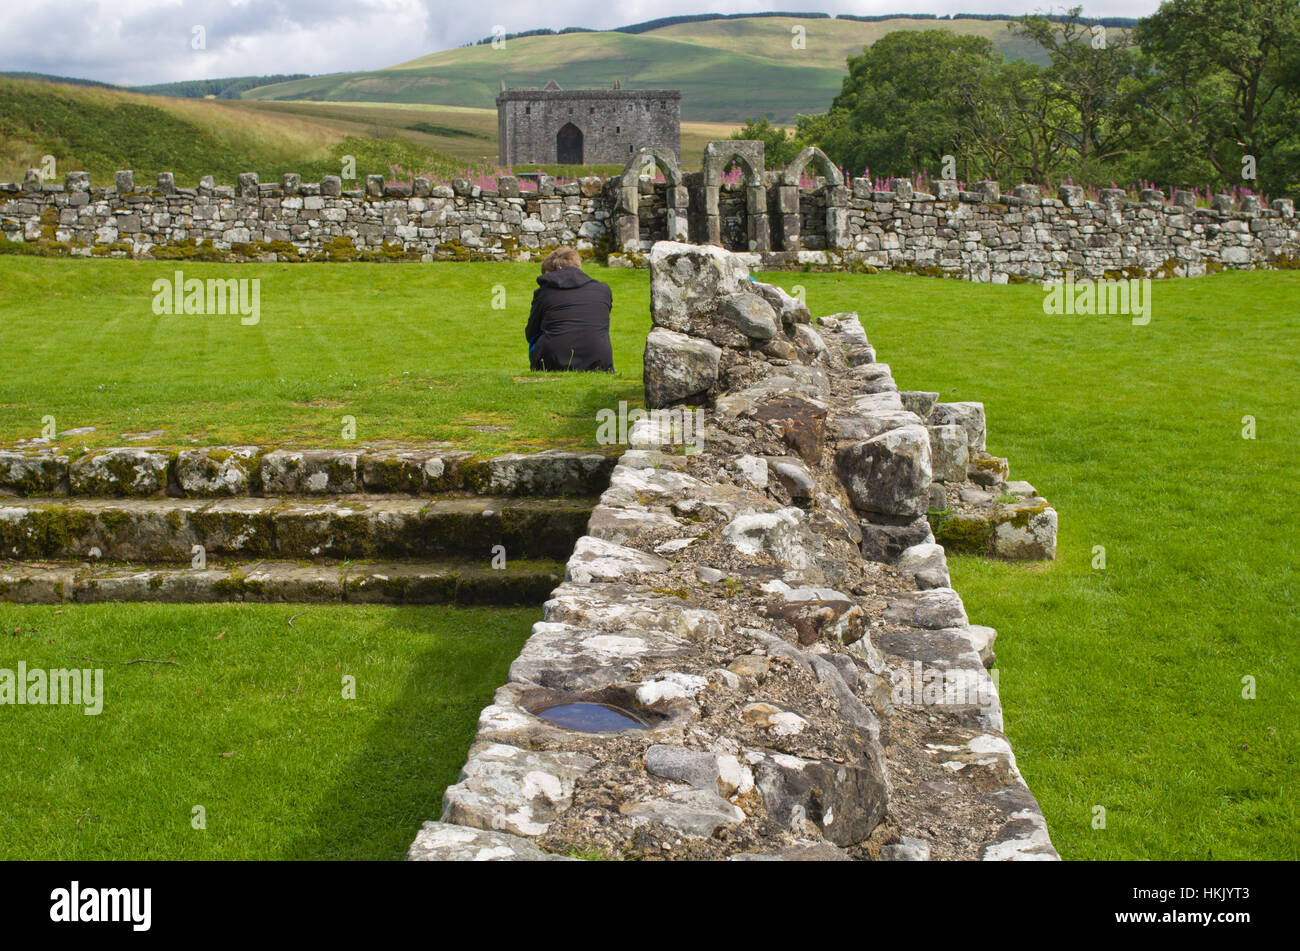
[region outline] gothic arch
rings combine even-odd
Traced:
[[[830,186],[842,186],[844,182],[842,173],[826,155],[818,148],[810,146],[801,151],[784,171],[782,178],[783,184],[798,186],[802,173],[810,163],[820,168]]]
[[[845,247],[847,237],[847,191],[842,173],[821,150],[815,147],[808,147],[801,151],[781,174],[776,190],[775,212],[777,219],[773,224],[780,237],[781,248],[786,251],[802,250],[804,242],[801,233],[800,180],[806,168],[813,165],[825,175],[826,185],[821,189],[825,204],[827,248],[834,249]]]
[[[703,237],[706,243],[722,245],[722,222],[719,203],[723,170],[734,160],[741,166],[745,176],[745,242],[750,251],[767,251],[771,248],[764,157],[764,143],[759,140],[722,140],[708,143],[705,149],[701,176],[703,196]]]
[[[681,186],[682,176],[678,165],[672,155],[651,147],[642,147],[634,154],[625,167],[621,177],[622,184],[627,185],[636,184],[642,169],[646,167],[649,158],[663,173],[668,186]]]
[[[640,225],[640,174],[650,161],[664,173],[666,210],[666,240],[686,241],[688,237],[687,218],[688,198],[679,166],[672,155],[651,147],[643,147],[634,154],[619,178],[619,192],[615,224],[618,243],[623,250],[641,250]]]
[[[720,185],[722,173],[732,160],[738,161],[745,173],[745,184],[750,187],[763,186],[765,169],[764,160],[764,143],[759,140],[725,140],[717,142],[710,142],[706,147],[703,159],[703,183],[705,187]]]

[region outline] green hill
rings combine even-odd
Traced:
[[[602,87],[619,78],[625,88],[680,88],[684,120],[736,122],[764,115],[777,122],[791,123],[797,114],[824,111],[840,88],[846,57],[898,29],[941,29],[989,37],[1007,58],[1041,59],[1043,50],[1008,31],[1008,20],[895,18],[871,21],[773,16],[735,17],[667,25],[642,32],[582,32],[510,38],[504,51],[485,44],[455,48],[375,71],[329,74],[259,87],[243,93],[245,99],[420,103],[492,108],[501,80],[512,86],[541,86],[553,78],[566,88]],[[804,27],[804,48],[796,49],[792,43],[794,26]]]
[[[465,163],[419,143],[417,132],[406,138],[384,129],[370,136],[356,123],[335,122],[328,117],[275,114],[251,108],[249,104],[197,99],[169,99],[98,87],[0,78],[0,181],[21,181],[26,168],[41,167],[43,155],[54,156],[58,183],[66,171],[88,170],[95,185],[109,184],[117,169],[134,169],[141,185],[154,180],[158,172],[173,171],[178,184],[192,187],[202,175],[213,174],[219,182],[233,184],[239,172],[256,171],[264,181],[278,180],[284,172],[298,172],[310,180],[340,171],[340,155],[354,155],[357,174],[388,173],[390,164],[398,164],[410,172],[449,175],[463,168]]]

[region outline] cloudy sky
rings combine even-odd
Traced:
[[[380,68],[489,36],[498,24],[509,32],[576,25],[598,30],[677,14],[753,12],[764,9],[864,14],[909,13],[1017,13],[1055,10],[1070,4],[1055,0],[784,0],[765,6],[755,0],[626,0],[617,4],[602,0],[495,0],[490,4],[463,3],[452,0],[27,0],[6,5],[4,30],[0,34],[0,70],[40,72],[126,84],[276,73],[313,73]],[[1154,12],[1159,0],[1080,0],[1087,15],[1138,17]],[[202,29],[206,49],[193,49],[197,27]]]

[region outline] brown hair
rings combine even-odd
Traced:
[[[543,274],[570,267],[581,268],[581,257],[575,249],[567,246],[561,246],[552,251],[542,262],[541,270]]]

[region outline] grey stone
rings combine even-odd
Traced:
[[[144,449],[116,448],[86,454],[73,461],[69,468],[70,489],[73,495],[112,497],[134,496],[145,497],[159,494],[166,488],[169,457],[165,453]]]
[[[921,544],[933,543],[934,537],[926,517],[902,517],[887,520],[882,516],[876,516],[869,520],[859,522],[862,539],[860,546],[864,558],[874,561],[892,563],[908,548]]]
[[[596,765],[596,760],[584,754],[565,752],[533,752],[502,744],[491,744],[471,754],[457,783],[446,788],[443,799],[442,822],[530,837],[542,835],[571,802],[574,780]]]
[[[901,592],[895,595],[883,615],[886,620],[901,622],[918,628],[937,629],[968,626],[969,622],[959,595],[952,588],[942,587],[913,593]]]
[[[836,470],[852,503],[861,512],[891,515],[920,515],[926,512],[927,490],[931,480],[929,435],[923,427],[913,425],[891,430],[873,438],[841,448],[836,455]]]
[[[943,482],[961,482],[965,480],[970,459],[969,435],[966,429],[960,425],[953,424],[928,427],[930,442],[933,480]]]
[[[590,536],[583,536],[576,545],[566,567],[566,579],[583,584],[598,581],[632,580],[641,575],[666,571],[670,567],[668,562],[656,556]]]
[[[260,467],[263,490],[268,495],[313,495],[348,494],[360,492],[362,483],[359,467],[359,452],[335,450],[273,450],[262,457]]]
[[[0,450],[0,495],[35,496],[51,496],[66,493],[69,467],[67,456],[50,453],[31,453],[6,451]]]
[[[777,316],[771,305],[761,296],[751,293],[741,293],[722,298],[718,305],[720,318],[732,322],[741,333],[754,340],[769,340],[776,336],[778,329]]]
[[[258,449],[254,446],[234,446],[184,450],[177,454],[176,473],[177,484],[186,495],[195,497],[248,495],[250,488],[250,476],[254,473]]]
[[[900,397],[905,409],[915,414],[924,420],[928,418],[934,407],[940,394],[936,392],[922,391],[900,391]]]
[[[718,247],[666,242],[656,242],[650,254],[651,284],[651,313],[655,327],[678,331],[687,330],[694,314],[707,307],[720,297],[747,290],[749,282],[748,270],[739,264],[735,256]]]
[[[925,543],[907,548],[899,557],[897,566],[901,574],[912,577],[919,589],[946,588],[950,587],[950,582],[945,553],[942,546],[932,543]]]
[[[825,763],[777,753],[765,759],[754,768],[755,781],[769,815],[774,822],[798,835],[818,833],[831,843],[842,847],[863,842],[884,817],[889,797],[888,782],[878,758],[869,755],[860,765]]]
[[[984,404],[977,402],[936,403],[928,421],[932,426],[959,425],[966,430],[969,440],[969,448],[972,454],[984,451],[986,430]]]
[[[880,857],[882,861],[930,861],[930,845],[923,840],[913,837],[904,836],[899,843],[889,844],[881,848]]]
[[[653,409],[691,400],[704,401],[716,385],[721,349],[708,342],[657,327],[647,337],[644,359],[645,404]]]
[[[425,822],[407,851],[406,860],[411,861],[577,861],[568,857],[543,852],[529,839],[503,832],[485,830],[443,822]]]
[[[711,837],[720,829],[738,825],[745,820],[745,813],[719,796],[706,790],[692,789],[673,793],[663,798],[644,801],[626,810],[628,816],[669,826],[688,836],[701,837]]]

